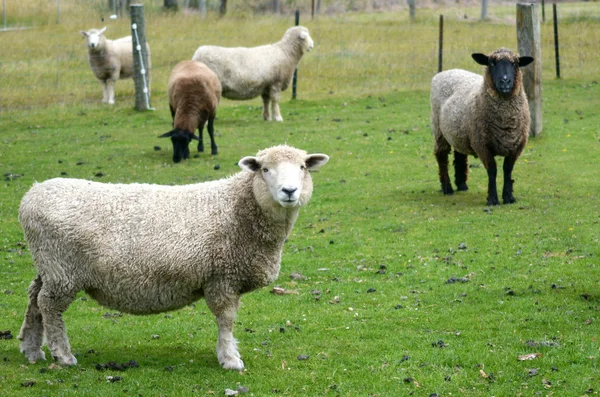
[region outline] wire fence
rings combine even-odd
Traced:
[[[495,5],[490,1],[487,22],[480,21],[480,8],[471,4],[436,7],[417,8],[416,18],[411,20],[406,6],[389,2],[385,12],[342,12],[312,17],[308,12],[301,13],[300,24],[308,26],[316,48],[304,56],[299,67],[298,80],[298,99],[311,99],[373,95],[393,91],[427,90],[432,77],[438,70],[439,15],[444,15],[444,38],[443,69],[460,68],[480,72],[481,68],[472,61],[470,54],[474,52],[489,52],[503,45],[516,50],[517,46],[514,3]],[[90,1],[92,14],[76,22],[67,17],[68,6],[61,4],[64,11],[60,24],[50,23],[30,29],[0,32],[0,112],[58,105],[98,104],[102,96],[101,84],[94,77],[87,62],[87,52],[78,30],[108,26],[107,37],[114,38],[130,35],[130,22],[127,17],[111,20],[108,14],[98,12],[94,7],[106,10],[104,3]],[[190,59],[198,45],[252,46],[275,42],[281,38],[286,29],[294,24],[293,13],[278,16],[258,15],[232,19],[211,17],[202,18],[194,12],[182,10],[169,14],[151,9],[162,7],[162,1],[152,0],[150,10],[146,17],[146,33],[152,56],[152,95],[163,96],[170,71],[178,61]],[[558,5],[561,78],[592,82],[600,77],[600,58],[597,47],[600,42],[600,4],[596,2],[577,2]],[[542,25],[542,75],[544,80],[556,78],[552,14],[547,3],[546,20]],[[133,81],[118,81],[115,88],[116,100],[133,102]],[[282,97],[291,96],[291,88]]]

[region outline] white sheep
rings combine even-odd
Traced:
[[[106,27],[99,30],[95,29],[91,29],[87,31],[80,31],[80,33],[86,40],[88,51],[89,64],[94,74],[103,84],[103,103],[114,104],[114,87],[116,80],[132,78],[134,77],[133,63],[132,37],[128,36],[114,40],[107,39],[104,35]],[[145,65],[145,72],[147,77],[148,93],[150,93],[150,74],[151,64],[150,49],[148,43],[146,43],[148,65]]]
[[[173,145],[173,160],[176,164],[183,159],[189,158],[189,144],[192,139],[198,140],[198,152],[204,152],[203,137],[204,124],[208,121],[207,129],[211,142],[211,154],[216,155],[218,150],[214,138],[214,120],[216,116],[216,111],[221,95],[221,85],[216,74],[200,61],[186,60],[179,63],[174,67],[169,78],[168,87],[169,106],[173,120],[173,129],[159,137],[170,137]],[[197,138],[193,133],[196,129],[200,130]]]
[[[487,205],[499,205],[496,183],[497,167],[494,156],[505,156],[503,165],[504,181],[502,197],[505,204],[514,202],[512,172],[515,162],[525,148],[528,139],[530,124],[530,114],[527,99],[523,89],[521,68],[533,62],[533,57],[519,55],[505,48],[501,48],[487,56],[483,54],[472,54],[473,59],[481,65],[486,66],[484,76],[458,69],[441,72],[432,79],[430,99],[431,105],[431,123],[435,144],[434,152],[439,166],[439,176],[443,193],[448,196],[454,193],[448,173],[448,155],[454,147],[455,182],[459,191],[467,191],[468,161],[467,155],[474,155],[480,158],[487,171],[488,177],[488,188]]]
[[[283,121],[279,107],[280,93],[288,88],[292,79],[294,71],[305,52],[309,51],[315,46],[307,28],[300,26],[296,26],[288,29],[281,40],[276,43],[250,48],[241,47],[233,48],[214,46],[202,46],[197,49],[192,59],[203,62],[217,74],[222,84],[222,96],[229,99],[240,100],[246,100],[261,96],[263,100],[263,120],[270,120]]]
[[[165,186],[149,184],[107,184],[83,180],[58,178],[35,184],[22,199],[18,215],[38,273],[29,288],[29,300],[23,324],[18,337],[21,341],[20,349],[31,363],[46,358],[41,348],[44,335],[52,355],[61,365],[74,365],[78,362],[71,352],[62,315],[81,289],[101,304],[114,310],[140,315],[158,313],[182,308],[204,297],[218,324],[217,358],[223,368],[241,370],[243,366],[232,332],[241,294],[266,286],[278,277],[283,245],[297,219],[299,208],[309,201],[313,188],[310,170],[316,170],[327,162],[329,157],[323,154],[309,154],[301,150],[283,145],[259,151],[257,155],[243,158],[238,162],[243,171],[225,179],[183,186]]]

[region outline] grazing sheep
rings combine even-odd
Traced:
[[[221,95],[221,85],[216,74],[201,62],[189,60],[178,63],[173,69],[169,78],[168,87],[169,106],[173,120],[173,130],[162,135],[159,137],[170,137],[173,145],[173,161],[176,163],[189,158],[189,144],[192,139],[198,140],[198,152],[204,152],[203,137],[204,124],[208,121],[208,132],[211,142],[211,155],[217,155],[217,146],[214,139],[214,120],[216,116],[216,111]],[[193,134],[196,128],[200,131],[198,137]]]
[[[89,63],[94,74],[103,84],[103,103],[114,104],[114,85],[117,80],[121,79],[134,78],[133,61],[132,38],[133,37],[129,36],[114,40],[105,39],[106,26],[100,30],[95,29],[91,29],[87,31],[80,31],[81,35],[86,39],[88,50]],[[148,64],[145,69],[148,81],[148,92],[150,92],[150,71],[151,67],[150,50],[148,43],[146,44]]]
[[[276,43],[250,48],[241,47],[231,48],[212,46],[202,46],[197,49],[192,59],[203,62],[217,74],[222,84],[222,96],[229,99],[240,100],[252,99],[260,95],[263,100],[263,120],[270,120],[283,121],[279,107],[280,93],[289,87],[294,72],[304,53],[311,50],[314,44],[307,28],[300,26],[296,26],[288,29],[281,40]],[[268,110],[271,104],[272,113]]]
[[[52,355],[60,364],[74,365],[78,362],[71,352],[62,315],[81,289],[101,304],[114,310],[142,315],[179,309],[204,297],[218,324],[217,357],[223,368],[241,370],[243,366],[232,331],[241,294],[266,286],[278,277],[283,245],[297,219],[299,208],[309,201],[313,188],[310,170],[316,170],[330,159],[324,154],[308,154],[304,151],[283,145],[263,150],[256,155],[243,158],[238,162],[243,171],[225,179],[183,186],[164,186],[148,184],[107,184],[83,180],[56,178],[34,185],[22,199],[19,218],[38,273],[29,288],[29,300],[23,324],[18,337],[21,341],[20,349],[31,363],[46,358],[41,348],[44,335]]]
[[[504,47],[487,56],[483,54],[472,54],[473,59],[479,64],[486,66],[484,77],[467,71],[455,69],[439,73],[433,78],[431,88],[431,123],[435,144],[434,152],[439,166],[439,174],[442,190],[446,196],[454,193],[448,173],[448,155],[454,147],[455,182],[459,191],[467,191],[468,161],[467,156],[471,154],[480,158],[486,168],[488,176],[488,188],[487,205],[499,205],[496,183],[497,168],[494,156],[504,156],[504,184],[502,196],[504,204],[514,202],[512,172],[515,162],[526,146],[530,127],[530,116],[527,99],[522,86],[522,73],[520,68],[532,63],[534,58],[527,56],[520,57]]]

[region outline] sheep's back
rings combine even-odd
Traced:
[[[204,64],[198,61],[190,61],[181,62],[174,67],[169,78],[168,87],[169,104],[173,109],[177,109],[177,113],[181,112],[186,113],[194,113],[205,112],[209,115],[214,116],[221,96],[221,84],[216,74]]]
[[[261,95],[271,83],[287,79],[289,61],[283,52],[276,45],[265,45],[251,48],[241,47],[234,48],[214,46],[202,46],[198,48],[192,59],[202,62],[217,74],[222,85],[222,96],[231,99],[250,99]]]
[[[432,79],[430,99],[431,103],[431,119],[434,135],[440,134],[457,150],[466,154],[474,154],[469,138],[469,123],[472,117],[471,113],[478,94],[483,84],[483,76],[467,71],[458,69],[453,69],[439,73]]]
[[[253,250],[245,240],[255,241],[247,236],[237,236],[240,232],[239,200],[247,200],[252,194],[248,173],[241,173],[227,179],[188,186],[167,186],[143,184],[105,184],[89,181],[58,178],[34,185],[24,197],[19,210],[19,218],[40,275],[44,279],[61,278],[77,289],[84,289],[103,305],[132,313],[148,313],[176,309],[198,299],[202,285],[213,277],[226,278],[227,272],[236,273],[231,267],[232,255],[239,255],[235,248],[244,250],[251,262]],[[243,211],[247,211],[253,206],[246,201]],[[161,302],[152,301],[152,295],[161,297]],[[276,252],[274,262],[279,259],[280,252]]]

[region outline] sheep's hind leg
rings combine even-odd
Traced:
[[[467,183],[468,175],[468,156],[464,154],[460,153],[455,150],[454,153],[455,182],[457,187],[457,191],[467,191],[468,189]]]
[[[263,118],[266,122],[267,121],[271,120],[270,107],[270,95],[267,93],[261,95],[263,102]]]
[[[502,195],[504,204],[510,204],[516,202],[516,201],[513,195],[513,185],[514,181],[512,178],[512,171],[514,167],[516,160],[513,156],[508,156],[504,158],[503,168],[504,180],[503,191]]]
[[[239,305],[239,296],[235,295],[227,295],[218,293],[214,295],[206,291],[205,298],[208,305],[211,311],[216,317],[218,328],[218,339],[216,348],[218,361],[224,369],[241,370],[244,368],[244,364],[240,357],[237,347],[237,342],[233,336],[233,328],[235,319]]]
[[[42,286],[42,281],[39,275],[32,281],[29,287],[29,300],[24,319],[18,338],[21,341],[20,350],[26,357],[30,363],[34,363],[40,360],[45,360],[45,355],[41,348],[43,341],[44,329],[42,321],[42,315],[38,306],[38,295]]]
[[[77,360],[71,353],[70,345],[67,337],[62,314],[73,300],[76,292],[70,290],[68,285],[64,284],[53,284],[49,285],[46,281],[42,286],[38,296],[38,302],[39,308],[42,314],[44,328],[46,336],[46,341],[53,357],[60,365],[73,365],[77,364]]]
[[[448,158],[451,148],[447,141],[441,136],[436,138],[435,147],[434,152],[438,163],[439,173],[439,177],[442,191],[444,195],[451,195],[455,193],[451,185],[450,178],[448,172]]]

